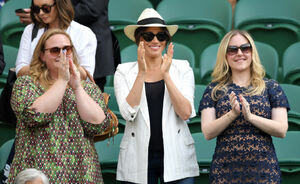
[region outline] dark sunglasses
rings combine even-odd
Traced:
[[[252,48],[251,44],[247,43],[246,44],[242,44],[240,47],[234,46],[228,46],[227,50],[227,54],[230,55],[235,55],[237,54],[239,49],[241,50],[243,54],[248,53],[252,50]]]
[[[66,55],[69,55],[74,51],[72,50],[73,46],[65,46],[61,48],[57,47],[54,47],[46,49],[44,49],[44,51],[49,50],[51,55],[54,57],[60,56],[59,55],[62,49],[63,52],[66,52]]]
[[[39,14],[40,13],[40,9],[41,10],[45,13],[47,14],[51,12],[51,8],[56,5],[56,2],[55,2],[51,5],[47,5],[47,4],[40,6],[42,7],[36,6],[34,6],[31,8],[33,13],[35,14]]]
[[[149,42],[153,40],[155,36],[156,36],[156,37],[160,42],[165,41],[170,37],[166,34],[168,33],[163,32],[159,32],[156,34],[151,33],[153,32],[143,32],[141,35],[146,42]]]

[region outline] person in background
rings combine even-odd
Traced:
[[[107,110],[101,91],[96,84],[80,79],[79,64],[76,51],[70,37],[64,30],[56,29],[49,29],[42,36],[36,46],[30,67],[29,75],[18,77],[14,85],[11,100],[11,105],[17,118],[15,145],[15,152],[8,179],[8,183],[13,183],[16,176],[22,171],[27,168],[35,168],[40,170],[48,176],[50,183],[95,183],[99,184],[103,183],[100,165],[97,153],[94,144],[94,135],[101,134],[110,123],[111,117]]]
[[[29,168],[24,170],[18,174],[15,180],[15,184],[49,184],[48,177],[42,172],[36,169],[32,168]]]
[[[69,34],[76,49],[78,54],[80,66],[79,68],[82,78],[85,79],[87,70],[92,76],[95,68],[95,57],[97,44],[95,35],[89,28],[78,23],[74,21],[74,10],[70,0],[32,0],[30,11],[31,19],[33,23],[26,26],[21,38],[19,50],[16,63],[16,70],[17,76],[27,75],[29,72],[29,67],[32,56],[37,43],[44,32],[48,29],[55,28],[59,28],[65,30]]]
[[[276,81],[264,78],[265,72],[261,64],[257,50],[253,40],[247,32],[238,30],[233,30],[225,35],[220,44],[217,56],[217,61],[212,74],[213,79],[206,89],[200,102],[199,113],[201,112],[201,125],[204,136],[207,140],[217,137],[216,145],[210,169],[210,183],[281,183],[281,175],[279,165],[274,146],[272,142],[272,136],[284,138],[288,129],[287,112],[289,109],[289,104],[286,96],[280,85]]]
[[[0,37],[0,75],[1,75],[5,67],[4,55],[2,43],[1,36]]]
[[[71,0],[74,8],[75,14],[75,21],[88,27],[95,33],[97,40],[96,61],[95,66],[94,79],[96,83],[103,92],[106,81],[106,76],[114,74],[115,69],[120,62],[120,54],[118,50],[114,50],[114,45],[117,41],[111,30],[109,26],[108,15],[108,6],[109,0],[97,1],[99,0],[91,0],[87,1],[79,0]],[[15,13],[20,18],[20,22],[27,24],[32,23],[30,15],[30,9],[24,9],[27,13]]]
[[[138,61],[120,64],[117,68],[114,78],[114,86],[117,102],[121,113],[126,122],[125,132],[120,145],[120,150],[117,171],[117,180],[121,180],[123,184],[134,183],[140,183],[157,184],[160,179],[160,183],[185,184],[190,184],[194,183],[194,177],[199,176],[199,167],[197,161],[195,148],[193,139],[186,122],[189,118],[195,116],[193,103],[194,93],[194,78],[193,71],[187,60],[179,60],[173,59],[173,49],[174,45],[170,42],[172,37],[178,29],[178,25],[166,25],[162,17],[153,9],[147,8],[141,14],[136,25],[130,25],[124,28],[125,35],[138,45],[137,54]],[[162,54],[166,48],[166,54]]]
[[[103,92],[104,90],[104,86],[106,82],[106,75],[113,75],[117,66],[121,61],[114,61],[114,55],[119,53],[114,53],[113,42],[113,34],[110,28],[108,18],[108,8],[109,0],[100,0],[102,1],[96,0],[71,0],[75,11],[75,21],[76,21],[90,28],[96,35],[98,44],[97,45],[95,70],[94,75],[94,79],[96,83]]]

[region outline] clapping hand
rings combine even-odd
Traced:
[[[250,114],[251,116],[250,106],[246,99],[241,95],[239,95],[240,100],[242,105],[242,112],[246,120],[249,120]]]
[[[173,54],[174,51],[173,50],[174,46],[173,43],[170,43],[168,47],[167,54],[164,54],[163,57],[163,61],[161,65],[161,72],[163,75],[164,76],[169,73],[169,70],[172,62]]]
[[[69,60],[68,62],[66,54],[65,52],[61,50],[60,57],[58,58],[59,62],[58,73],[58,79],[61,79],[65,81],[69,81],[70,79],[69,64]]]
[[[238,116],[240,112],[240,109],[239,102],[238,102],[236,94],[232,91],[229,96],[230,100],[230,103],[232,110],[236,116]]]
[[[138,63],[139,73],[145,74],[147,70],[147,67],[145,59],[145,52],[144,43],[142,40],[139,44],[137,52],[137,57]]]

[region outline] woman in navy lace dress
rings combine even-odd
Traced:
[[[226,34],[220,44],[216,65],[212,74],[214,80],[208,86],[204,93],[200,103],[199,112],[201,111],[202,129],[204,135],[207,140],[217,137],[217,141],[215,150],[212,161],[210,173],[210,183],[280,183],[281,179],[280,169],[271,136],[284,138],[288,128],[287,113],[289,106],[287,98],[279,84],[275,81],[264,78],[265,73],[261,63],[253,40],[247,32],[235,30]]]

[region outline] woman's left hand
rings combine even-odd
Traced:
[[[168,47],[167,54],[164,54],[163,57],[163,61],[161,65],[161,72],[163,75],[164,76],[169,73],[170,66],[171,66],[173,55],[173,48],[174,46],[171,42]]]
[[[241,95],[239,95],[240,100],[242,105],[242,112],[244,116],[244,117],[247,121],[249,120],[251,115],[252,115],[250,109],[250,105],[245,98]]]
[[[70,73],[70,79],[68,83],[70,87],[74,90],[78,89],[81,84],[80,82],[81,78],[80,77],[80,73],[78,69],[74,63],[73,62],[71,58],[67,58],[69,59]]]

